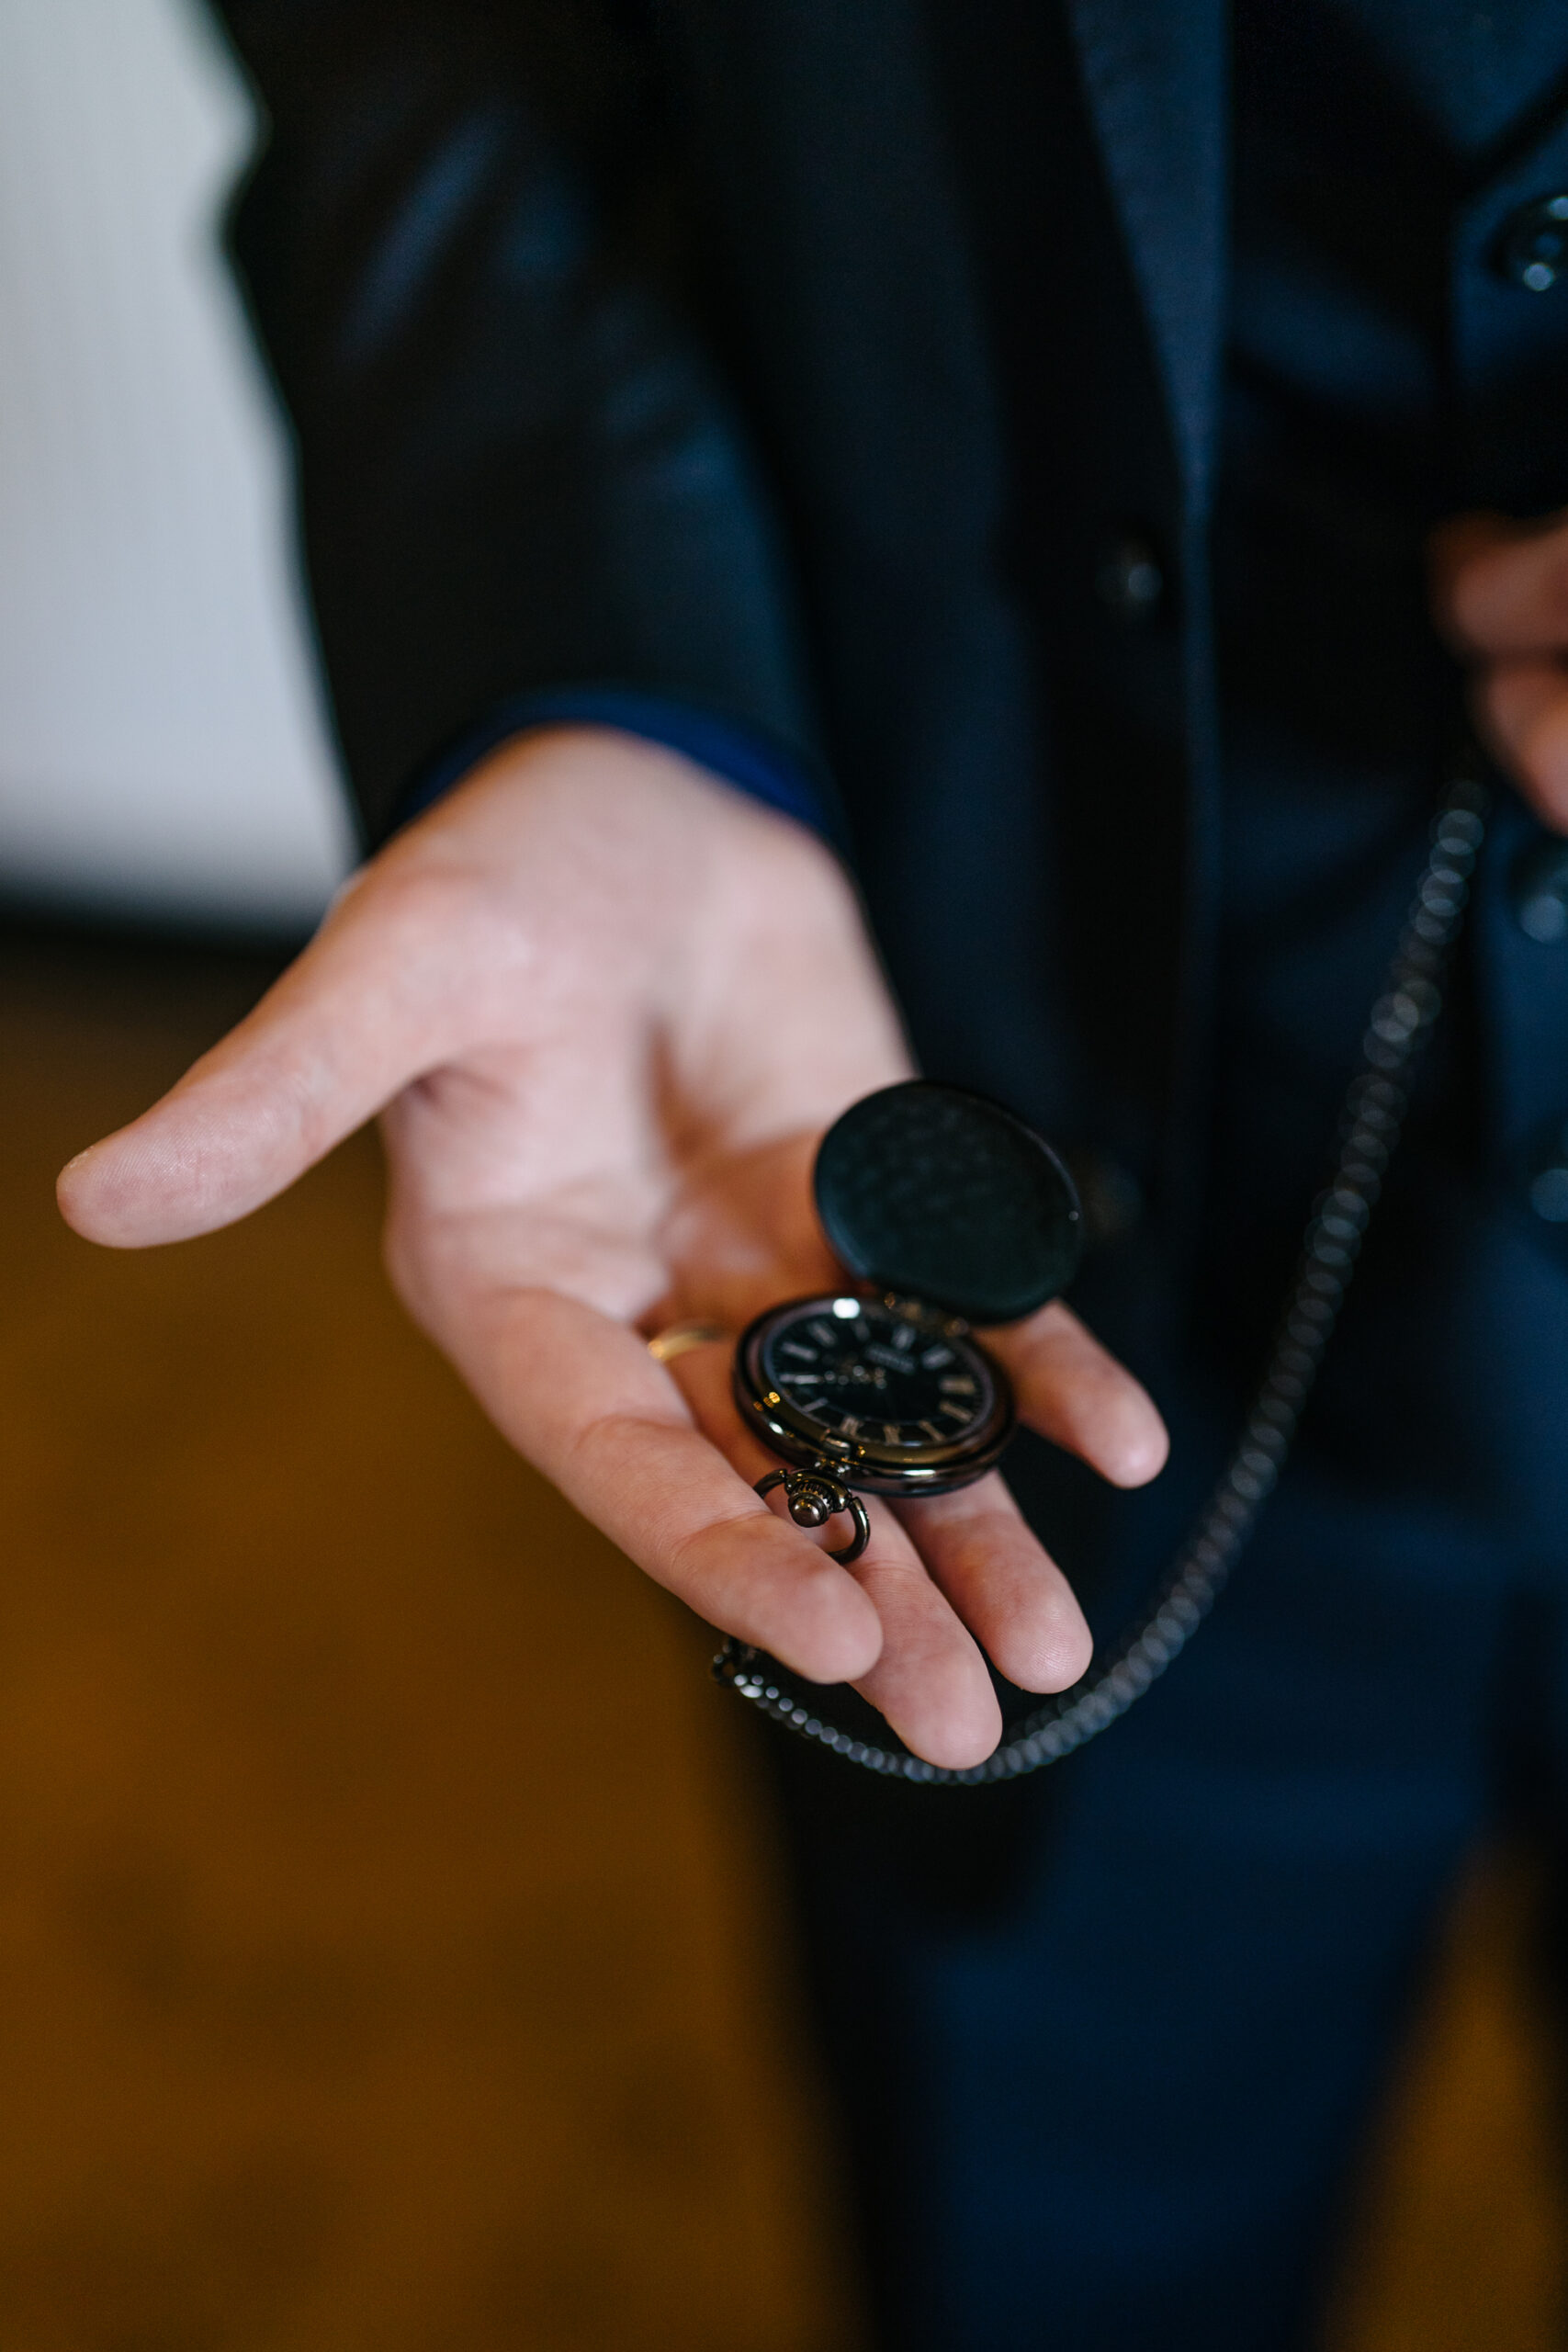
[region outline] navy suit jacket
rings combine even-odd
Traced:
[[[998,1093],[1054,1133],[1113,1154],[1174,1207],[1198,1170],[1218,899],[1219,786],[1206,556],[1224,327],[1227,51],[1223,0],[225,0],[221,13],[263,97],[272,133],[237,205],[231,241],[299,440],[305,548],[338,723],[370,839],[384,834],[428,763],[523,693],[565,687],[630,686],[736,720],[804,762],[842,831],[924,1066]],[[1568,955],[1531,944],[1508,918],[1501,881],[1529,821],[1512,809],[1480,933],[1499,1165],[1568,1097]],[[1115,593],[1128,547],[1158,567],[1157,600]],[[1514,188],[1482,195],[1463,230],[1478,255]],[[1504,459],[1477,486],[1510,489]]]

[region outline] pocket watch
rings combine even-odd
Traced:
[[[1011,1323],[1041,1307],[1069,1283],[1081,1253],[1082,1212],[1070,1175],[1050,1145],[1012,1114],[981,1095],[935,1081],[905,1080],[856,1102],[827,1133],[815,1161],[812,1192],[824,1233],[847,1278],[837,1287],[766,1308],[741,1334],[734,1357],[733,1389],[743,1419],[784,1464],[757,1482],[760,1495],[781,1487],[795,1523],[816,1528],[847,1513],[855,1532],[832,1557],[855,1560],[870,1538],[863,1493],[906,1499],[953,1491],[980,1477],[998,1461],[1017,1424],[1010,1385],[1002,1366],[973,1337],[972,1325]]]

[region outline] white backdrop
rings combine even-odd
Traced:
[[[315,916],[351,856],[348,819],[322,725],[289,547],[285,436],[216,243],[219,209],[256,132],[250,97],[197,0],[0,0],[0,892],[130,913],[291,926]]]

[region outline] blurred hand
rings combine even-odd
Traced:
[[[1476,665],[1472,702],[1483,739],[1545,823],[1568,833],[1568,515],[1524,526],[1494,514],[1471,514],[1445,525],[1432,540],[1434,602],[1438,625],[1460,654]]]
[[[728,1392],[728,1346],[695,1348],[666,1371],[644,1338],[673,1318],[705,1317],[735,1332],[761,1306],[837,1280],[811,1210],[807,1179],[817,1137],[852,1099],[908,1074],[908,1055],[851,892],[834,859],[808,835],[667,753],[611,732],[570,728],[510,745],[374,859],[339,899],[316,939],[252,1014],[141,1119],[73,1159],[60,1179],[62,1213],[83,1236],[118,1247],[174,1241],[239,1218],[283,1188],[373,1113],[381,1112],[391,1172],[386,1252],[393,1283],[414,1317],[454,1361],[504,1434],[637,1562],[707,1620],[819,1681],[853,1680],[921,1756],[962,1767],[991,1752],[1001,1723],[976,1642],[1023,1688],[1048,1691],[1074,1681],[1088,1663],[1089,1638],[1068,1586],[1024,1525],[999,1476],[897,1511],[873,1502],[871,1546],[848,1570],[750,1491],[772,1460],[743,1428]],[[991,1340],[1013,1374],[1024,1419],[1123,1486],[1155,1475],[1167,1443],[1152,1403],[1066,1309],[1056,1305]]]

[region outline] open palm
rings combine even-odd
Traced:
[[[908,1074],[908,1056],[852,893],[834,860],[797,826],[751,805],[674,757],[612,733],[571,728],[509,746],[368,865],[342,897],[315,941],[253,1013],[141,1119],[74,1159],[60,1180],[63,1213],[87,1238],[125,1247],[177,1239],[228,1223],[275,1194],[367,1117],[381,1113],[391,1170],[388,1265],[408,1308],[454,1360],[502,1430],[635,1560],[712,1623],[820,1681],[852,1679],[921,1756],[962,1767],[988,1754],[1001,1725],[978,1644],[1023,1688],[1058,1690],[1084,1670],[1089,1636],[1069,1589],[993,1475],[960,1493],[895,1509],[873,1503],[870,1546],[849,1569],[755,1496],[750,1484],[773,1464],[742,1426],[729,1396],[728,1346],[695,1348],[668,1370],[647,1351],[647,1334],[692,1316],[735,1330],[764,1306],[833,1281],[835,1270],[811,1215],[807,1174],[820,1132],[856,1096]],[[1165,1456],[1164,1430],[1143,1391],[1059,1305],[987,1340],[1013,1374],[1021,1418],[1123,1485],[1152,1476]]]

